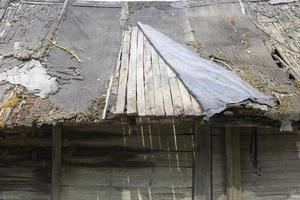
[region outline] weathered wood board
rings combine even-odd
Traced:
[[[111,89],[114,100],[117,96],[117,101],[109,103],[116,105],[111,105],[108,111],[113,114],[118,115],[156,116],[181,116],[202,115],[202,110],[200,105],[195,99],[174,72],[170,68],[144,35],[142,31],[137,27],[131,27],[129,31],[125,31],[122,43],[122,48],[121,67],[114,77],[113,83],[114,83]]]

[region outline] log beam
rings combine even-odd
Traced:
[[[227,200],[241,200],[241,170],[240,149],[240,129],[237,127],[226,127],[225,130],[225,139],[227,166]]]
[[[62,125],[60,124],[58,124],[52,127],[52,172],[51,195],[51,200],[59,200],[60,198],[60,189],[61,179],[60,181],[61,174],[62,146]]]
[[[195,155],[193,167],[193,200],[212,200],[212,161],[211,154],[212,156],[211,147],[211,126],[208,124],[200,124],[200,121],[196,121],[195,128]]]

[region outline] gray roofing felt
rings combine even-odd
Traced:
[[[61,85],[61,89],[54,95],[49,96],[51,101],[67,110],[79,112],[85,112],[90,106],[93,100],[105,95],[108,82],[115,68],[115,62],[119,48],[120,35],[121,31],[119,21],[121,8],[106,8],[84,7],[75,7],[69,6],[66,17],[58,31],[55,39],[58,44],[62,44],[72,50],[78,55],[80,62],[73,57],[67,52],[61,49],[53,47],[47,57],[47,61],[48,69],[60,77],[58,80],[65,84]],[[77,70],[69,75],[64,74],[71,69]],[[61,73],[55,73],[56,72],[63,72]]]
[[[179,77],[196,98],[204,110],[204,114],[210,117],[226,109],[229,104],[235,104],[240,103],[246,100],[251,100],[257,103],[264,104],[271,106],[275,106],[271,96],[265,95],[244,81],[237,75],[221,66],[209,60],[199,57],[199,55],[194,52],[189,50],[155,29],[148,25],[137,23],[147,38],[162,57],[177,74]]]

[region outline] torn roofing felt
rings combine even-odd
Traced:
[[[204,110],[203,114],[209,117],[226,109],[227,105],[241,103],[247,100],[251,100],[256,103],[263,104],[270,106],[275,106],[271,96],[268,96],[262,93],[244,81],[236,74],[216,64],[209,60],[199,57],[197,54],[174,41],[150,26],[142,23],[138,22],[140,28],[149,41],[169,66],[176,72],[178,76],[195,97],[202,106]]]

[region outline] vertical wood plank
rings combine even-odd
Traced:
[[[197,116],[198,116],[202,115],[203,111],[200,105],[196,99],[191,95],[190,95],[192,103],[194,115]]]
[[[118,90],[116,105],[115,114],[123,114],[125,109],[126,97],[126,92],[128,76],[129,58],[130,43],[130,39],[131,29],[128,30],[130,31],[125,31],[124,34],[123,44],[122,51],[121,65],[120,70],[120,74]]]
[[[173,116],[174,114],[173,105],[170,88],[168,77],[167,67],[168,67],[167,65],[161,57],[159,57],[159,64],[161,73],[161,77],[163,90],[163,96],[165,112],[167,116]]]
[[[144,67],[145,85],[145,99],[146,115],[154,115],[155,113],[155,108],[154,89],[153,74],[151,60],[151,49],[150,51],[151,46],[148,40],[144,36]]]
[[[158,116],[163,116],[165,115],[163,99],[162,87],[161,76],[158,60],[158,55],[156,51],[152,46],[151,49],[151,56],[152,60],[153,76],[154,86],[155,92],[154,91],[155,100],[155,115]]]
[[[188,116],[190,116],[194,114],[193,109],[193,107],[190,95],[188,91],[184,85],[181,80],[178,79],[178,84],[180,91],[182,99],[183,106],[184,110],[184,114]]]
[[[116,109],[117,97],[118,91],[119,79],[120,73],[121,59],[122,49],[121,47],[118,53],[118,57],[116,66],[115,73],[113,76],[113,80],[110,92],[110,95],[108,104],[108,108],[111,113],[115,113]],[[121,35],[122,35],[121,38],[124,38],[124,30]],[[122,40],[123,42],[123,39]]]
[[[208,124],[200,124],[200,121],[195,121],[195,157],[193,169],[193,200],[212,200],[212,173],[211,142],[211,126]]]
[[[137,27],[133,27],[132,30],[130,44],[130,51],[129,68],[128,75],[127,94],[127,114],[129,115],[138,113],[137,112],[136,92],[137,70]]]
[[[226,127],[225,130],[226,153],[227,163],[227,200],[241,200],[241,170],[240,149],[240,129],[236,127]]]
[[[167,70],[169,79],[169,83],[171,91],[172,98],[173,104],[174,114],[178,116],[178,115],[182,115],[184,112],[182,101],[182,99],[179,88],[178,83],[177,77],[175,73],[168,67],[167,66]]]
[[[59,200],[60,198],[60,189],[61,179],[60,181],[61,174],[61,170],[62,150],[62,125],[60,124],[56,124],[58,125],[52,126],[52,181],[51,196],[51,200]]]
[[[144,45],[143,46],[144,41],[144,37],[142,32],[140,31],[138,31],[138,35],[137,60],[137,109],[139,116],[143,116],[146,114],[145,107],[145,103],[144,84],[144,54],[143,56],[144,50],[143,51]]]

